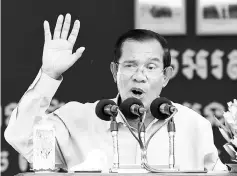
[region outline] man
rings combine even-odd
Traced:
[[[21,99],[18,106],[12,113],[9,124],[5,132],[5,137],[8,142],[32,164],[32,136],[33,126],[38,123],[40,119],[36,116],[43,116],[62,80],[62,74],[74,64],[81,56],[85,48],[81,47],[72,54],[72,50],[78,34],[80,24],[78,20],[75,21],[72,31],[68,37],[71,20],[71,16],[67,14],[64,21],[62,15],[59,16],[56,25],[53,37],[51,34],[48,22],[44,21],[45,38],[45,42],[41,69],[35,80]],[[161,125],[162,121],[155,119],[150,113],[149,108],[152,101],[160,95],[162,88],[166,86],[172,74],[171,60],[166,41],[159,35],[151,31],[145,30],[131,30],[120,37],[115,45],[114,60],[111,64],[111,70],[114,80],[117,84],[119,94],[113,100],[118,104],[130,97],[134,97],[140,99],[143,103],[147,111],[145,123],[147,138]],[[100,120],[95,113],[95,107],[98,102],[84,104],[77,102],[69,102],[58,110],[48,115],[48,123],[53,124],[56,130],[56,136],[58,144],[56,148],[56,163],[61,167],[71,169],[76,165],[82,165],[86,167],[86,163],[93,168],[100,168],[106,171],[112,166],[113,158],[113,149],[112,140],[110,132],[110,122]],[[177,103],[173,103],[179,111],[174,117],[174,121],[176,125],[175,150],[176,164],[181,170],[221,170],[226,168],[218,158],[218,154],[213,142],[213,137],[210,123],[204,118],[192,110]],[[116,118],[119,125],[118,141],[119,147],[120,164],[124,165],[129,164],[135,164],[140,165],[141,159],[141,152],[138,143],[131,134],[119,115]],[[147,155],[149,164],[156,165],[168,165],[169,147],[167,127],[163,126],[153,137],[148,147]],[[136,131],[138,123],[138,120],[128,120],[128,124]]]

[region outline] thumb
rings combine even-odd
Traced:
[[[77,49],[75,53],[73,53],[73,58],[75,62],[80,58],[85,49],[85,47],[81,47]]]

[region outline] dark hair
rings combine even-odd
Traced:
[[[114,62],[117,64],[122,54],[122,46],[125,41],[130,40],[140,41],[140,42],[154,39],[158,41],[161,45],[162,46],[164,51],[163,60],[164,68],[165,68],[171,65],[171,58],[167,43],[167,42],[162,36],[155,32],[149,30],[143,29],[132,29],[134,30],[129,30],[129,31],[125,33],[120,36],[115,44],[114,51]]]

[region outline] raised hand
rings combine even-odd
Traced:
[[[85,48],[83,47],[78,48],[75,53],[71,53],[75,42],[77,38],[80,26],[80,24],[79,19],[75,21],[71,32],[68,38],[68,35],[70,27],[71,19],[71,15],[67,14],[63,23],[63,19],[64,19],[63,15],[59,15],[57,21],[54,32],[53,39],[50,31],[50,27],[48,21],[44,21],[45,42],[44,46],[43,57],[42,71],[52,78],[57,79],[78,60],[81,56]]]

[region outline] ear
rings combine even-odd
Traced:
[[[173,68],[170,66],[166,68],[163,72],[164,77],[163,80],[163,87],[165,87],[168,83],[173,74]]]
[[[111,61],[110,68],[111,72],[113,76],[114,81],[116,84],[117,78],[117,67],[116,63],[112,62]]]

